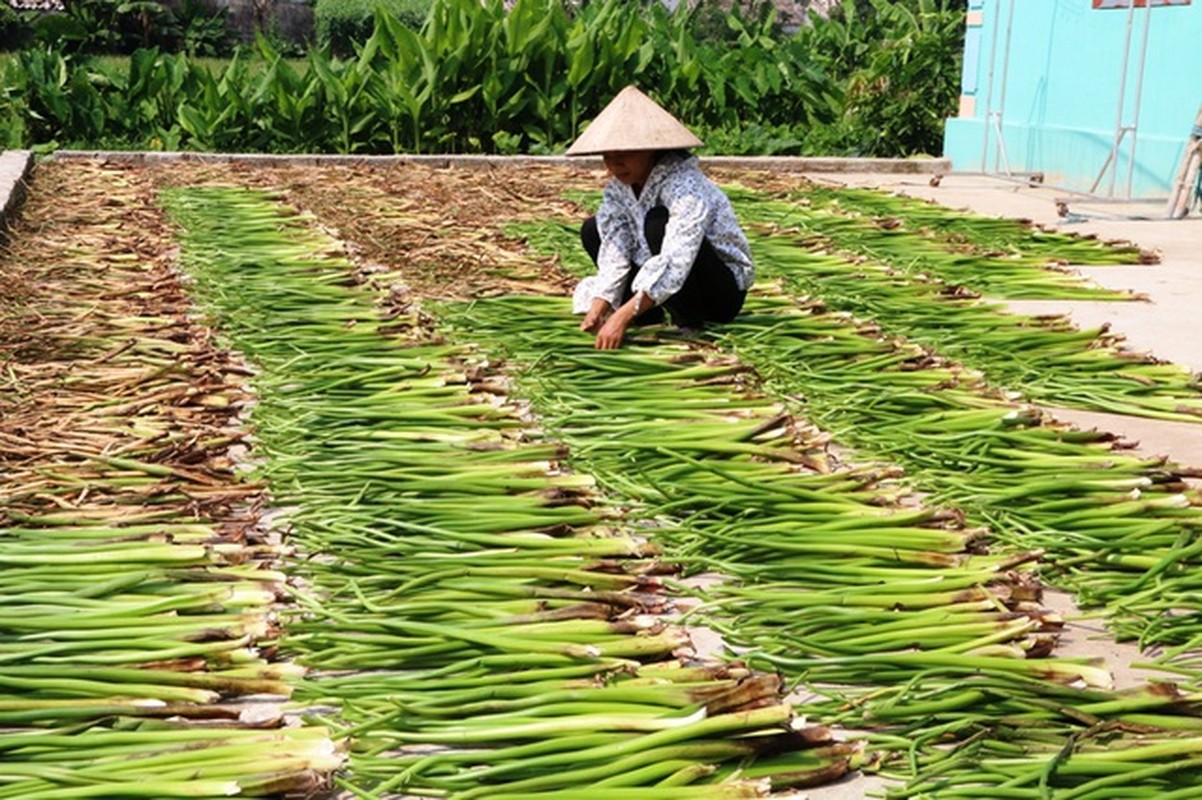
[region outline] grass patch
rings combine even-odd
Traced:
[[[130,57],[126,55],[97,55],[89,57],[94,63],[107,69],[122,72],[128,72]],[[232,58],[208,57],[193,57],[190,62],[214,75],[220,75],[231,62]],[[249,51],[242,61],[250,64],[254,70],[265,73],[271,63]],[[8,63],[17,59],[20,51],[12,51],[0,50],[0,70],[4,69]],[[302,74],[308,70],[308,61],[303,58],[284,59],[292,68]]]

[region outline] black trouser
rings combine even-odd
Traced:
[[[692,267],[681,289],[661,304],[671,315],[674,323],[685,326],[696,326],[706,322],[726,323],[733,319],[741,309],[747,293],[739,288],[732,271],[720,258],[706,238],[702,243]],[[652,254],[657,255],[661,252],[669,215],[665,207],[657,206],[649,210],[644,220],[644,236]],[[584,221],[581,232],[582,243],[593,261],[597,262],[601,241],[595,216]],[[634,320],[635,325],[662,321],[663,311],[658,307],[645,312]],[[638,265],[633,265],[625,283],[621,302],[625,304],[633,295],[631,285],[639,270]]]

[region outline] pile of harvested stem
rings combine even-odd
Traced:
[[[434,342],[417,315],[398,310],[380,321],[371,292],[351,286],[352,266],[326,254],[332,246],[263,194],[210,188],[172,192],[167,204],[184,229],[182,261],[222,330],[257,366],[259,453],[276,501],[288,507],[294,540],[314,558],[295,567],[307,587],[282,646],[318,672],[300,690],[312,703],[338,707],[353,747],[350,773],[338,783],[358,796],[373,797],[400,790],[425,796],[556,797],[587,787],[638,787],[639,798],[676,797],[687,783],[699,797],[736,797],[829,779],[848,771],[858,748],[834,743],[824,729],[795,726],[776,676],[714,664],[690,664],[686,632],[655,617],[669,607],[655,548],[632,534],[620,513],[593,491],[593,478],[560,467],[566,451],[520,418],[520,408],[506,403],[492,366],[467,345]]]
[[[952,252],[1018,260],[1029,266],[1041,267],[1052,266],[1125,264],[1152,264],[1158,261],[1157,255],[1124,241],[1102,242],[1095,237],[1049,231],[1032,226],[1029,221],[985,217],[951,209],[935,203],[868,189],[845,187],[826,187],[810,184],[799,191],[793,186],[776,192],[783,198],[817,208],[866,217],[880,229],[914,233],[943,242]]]
[[[1196,420],[1202,413],[1202,397],[1195,377],[1179,367],[1121,348],[1122,338],[1104,328],[1077,330],[1064,315],[1034,318],[1004,313],[998,306],[978,299],[984,282],[967,275],[949,279],[937,268],[937,260],[923,252],[933,244],[895,230],[884,235],[904,240],[883,253],[869,243],[851,252],[828,237],[828,222],[796,207],[761,203],[749,205],[759,213],[785,219],[803,214],[811,231],[803,236],[773,227],[754,241],[766,276],[782,278],[791,290],[820,299],[832,310],[850,313],[879,325],[886,332],[934,349],[984,373],[992,382],[1023,393],[1031,402],[1165,419]],[[1031,279],[1024,278],[999,296],[1020,297]],[[990,266],[974,261],[973,267],[988,270]]]
[[[983,741],[995,747],[998,721],[1036,713],[1030,724],[1005,734],[1011,741],[1030,735],[1042,744],[1011,766],[1023,780],[1049,781],[1047,756],[1037,754],[1052,740],[1063,750],[1080,740],[1083,753],[1098,736],[1129,748],[1129,760],[1154,762],[1192,748],[1199,697],[1156,687],[1141,695],[1105,691],[1110,675],[1096,665],[1050,658],[1059,621],[1038,606],[1038,587],[1013,570],[1025,559],[971,555],[973,536],[955,525],[958,515],[904,502],[904,494],[872,491],[873,473],[852,469],[800,477],[774,464],[764,425],[743,428],[744,448],[709,440],[701,408],[729,415],[749,402],[737,368],[701,376],[705,389],[690,385],[692,367],[658,365],[655,351],[591,354],[581,342],[545,333],[538,302],[478,301],[454,315],[460,329],[531,365],[522,376],[538,407],[584,462],[610,485],[647,504],[662,526],[659,536],[684,560],[738,579],[698,593],[707,604],[705,621],[739,646],[815,686],[830,717],[857,728],[886,728],[869,739],[879,751],[909,753],[917,792],[945,789],[940,770],[959,769],[952,777],[974,787],[961,796],[996,796],[1000,790],[976,769]],[[990,419],[1017,435],[1040,419],[965,393],[980,426]],[[1107,441],[1050,426],[1028,430],[1028,440],[1073,446],[1073,439]],[[1092,787],[1091,772],[1064,768],[1052,786]],[[1198,775],[1189,764],[1161,769],[1170,787],[1190,784]],[[961,736],[967,742],[956,759],[946,760],[936,746]],[[790,329],[750,319],[747,327],[784,336]],[[874,396],[897,394],[901,387],[877,387]],[[734,386],[739,399],[719,397]],[[662,385],[663,399],[651,399]]]
[[[281,649],[312,670],[294,691],[322,743],[327,728],[352,751],[337,785],[358,797],[748,797],[828,780],[860,765],[895,777],[894,797],[1186,797],[1198,780],[1197,509],[1190,468],[1132,456],[1110,435],[1067,428],[1014,398],[1196,420],[1198,390],[1182,371],[1127,352],[1109,331],[1075,331],[1065,320],[1010,317],[978,296],[1099,296],[1069,272],[1043,268],[1081,262],[1132,263],[1144,254],[857,191],[732,192],[755,234],[761,280],[741,320],[697,341],[647,328],[623,352],[598,354],[570,322],[562,296],[585,269],[574,228],[589,179],[554,169],[493,174],[427,170],[259,170],[205,166],[152,175],[167,191],[119,200],[144,212],[147,253],[169,246],[153,203],[164,200],[183,229],[182,261],[213,324],[253,365],[255,439],[220,428],[253,448],[256,489],[285,511],[298,557],[248,572],[292,576]],[[74,492],[36,489],[5,501],[14,542],[47,542],[54,517],[37,503],[47,493],[80,508],[125,506],[116,525],[134,537],[168,524],[179,548],[192,536],[231,535],[215,509],[174,526],[172,489],[147,495],[133,477],[187,482],[211,473],[133,448],[114,461],[71,463]],[[1105,665],[1056,657],[1061,620],[1040,605],[1041,581],[1070,588],[1105,614],[1115,634],[1155,646],[1163,681],[1135,691],[1112,691]],[[704,662],[689,644],[689,623],[719,631],[734,653],[726,665]],[[816,727],[797,726],[781,692],[804,687]],[[250,525],[239,542],[258,561],[280,553]],[[142,172],[84,172],[140,187]],[[278,193],[185,188],[207,183],[268,188]],[[206,561],[203,568],[230,580],[249,571]],[[827,724],[859,730],[854,743],[834,741]],[[261,500],[251,494],[226,503],[235,516]],[[66,182],[75,168],[53,166],[42,177]],[[236,388],[205,390],[241,407]],[[50,463],[70,462],[47,440]],[[231,365],[223,386],[248,378]],[[38,283],[5,276],[24,293]],[[187,613],[221,619],[209,605]],[[243,792],[271,789],[241,778]]]
[[[189,319],[191,304],[173,272],[156,214],[136,211],[147,205],[146,188],[107,171],[44,174],[0,266],[7,288],[0,317],[0,567],[0,632],[0,723],[5,727],[0,797],[262,796],[317,789],[341,760],[323,729],[284,729],[278,704],[291,694],[295,670],[267,660],[259,645],[274,636],[274,609],[285,578],[276,568],[281,550],[259,523],[263,487],[236,474],[232,451],[245,438],[235,412],[248,399],[239,387],[246,371],[213,343],[211,332]],[[74,198],[65,214],[57,194]]]

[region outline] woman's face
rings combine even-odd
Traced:
[[[602,154],[604,164],[611,176],[624,184],[632,186],[645,184],[647,178],[655,162],[655,150],[640,150],[638,151],[618,151],[606,152]]]

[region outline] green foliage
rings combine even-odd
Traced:
[[[393,17],[409,28],[417,29],[422,26],[430,8],[430,0],[317,0],[314,7],[315,38],[319,46],[329,46],[334,53],[341,56],[351,55],[357,45],[367,41],[373,32],[377,13],[382,13]]]
[[[86,60],[68,49],[38,48],[22,53],[0,93],[0,114],[8,137],[32,145],[56,142],[71,146],[176,147],[218,151],[378,153],[413,152],[560,153],[623,85],[637,84],[704,136],[709,152],[891,156],[939,152],[943,119],[955,109],[963,15],[951,0],[846,1],[840,13],[786,38],[778,33],[773,14],[726,14],[722,37],[698,35],[700,10],[685,7],[674,13],[653,2],[635,14],[625,0],[596,0],[579,6],[559,0],[517,0],[508,11],[500,0],[437,0],[421,25],[408,24],[384,6],[376,6],[372,32],[344,57],[326,47],[310,49],[301,68],[289,63],[278,42],[260,36],[254,52],[242,52],[217,71],[154,47],[137,52],[125,71]]]
[[[174,14],[180,35],[179,49],[191,56],[218,56],[230,53],[232,48],[232,39],[228,21],[228,9],[223,7],[214,12],[209,9],[202,0],[184,0]]]
[[[174,8],[165,3],[146,0],[75,0],[66,4],[64,11],[50,14],[22,14],[13,23],[13,39],[24,44],[34,41],[42,46],[76,54],[105,54],[130,53],[139,48],[157,47],[168,50],[180,50],[195,55],[224,55],[230,52],[230,32],[227,25],[228,12],[224,9],[213,12],[200,0],[184,0]],[[4,29],[4,12],[0,10],[0,30]],[[8,8],[0,3],[0,9]]]
[[[797,34],[822,68],[846,88],[841,119],[824,133],[823,147],[829,152],[863,156],[907,156],[940,151],[944,120],[955,114],[959,93],[966,0],[844,0],[828,21],[807,27]]]
[[[734,3],[729,10],[721,3],[699,3],[691,4],[691,26],[694,37],[700,42],[715,44],[738,45],[738,28],[730,23],[732,18],[741,22],[749,21],[758,26],[766,26],[772,30],[774,36],[779,36],[781,32],[777,23],[775,5],[769,0],[749,0],[749,2]]]
[[[150,46],[151,30],[169,14],[163,3],[140,0],[131,3],[126,0],[79,0],[65,4],[64,11],[41,16],[34,24],[37,41],[46,46],[81,53],[128,52],[136,46]]]
[[[101,92],[94,81],[95,74],[83,68],[72,68],[71,58],[51,49],[34,48],[21,52],[14,83],[10,83],[5,99],[6,103],[13,103],[23,118],[26,135],[35,143],[53,143],[63,131],[77,131],[82,138],[103,138],[106,115],[101,98]]]
[[[777,125],[766,125],[754,122],[738,128],[696,129],[705,144],[702,152],[726,155],[766,155],[797,156],[811,153],[807,145],[807,138],[811,129],[805,126]]]
[[[0,150],[24,148],[31,139],[26,130],[26,111],[24,100],[26,77],[24,70],[16,60],[0,60]]]
[[[93,14],[93,4],[85,2],[68,8],[66,12],[47,14],[36,19],[33,24],[33,31],[36,42],[43,47],[70,53],[91,52],[109,52],[117,49],[120,38],[118,33],[100,20],[98,15]]]
[[[25,47],[33,38],[32,20],[34,16],[31,12],[18,12],[6,3],[0,1],[0,42],[5,50],[16,50]]]

